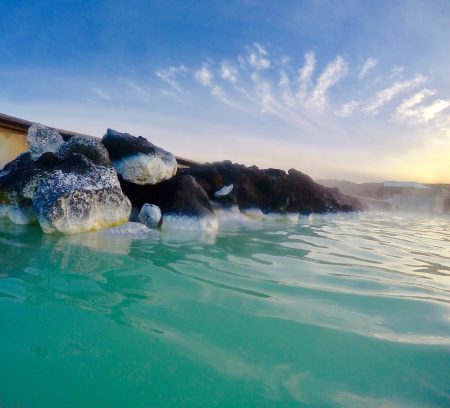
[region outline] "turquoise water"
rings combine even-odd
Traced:
[[[0,407],[334,407],[450,407],[450,217],[385,214],[363,214],[359,216],[319,217],[296,225],[280,222],[223,223],[218,234],[154,232],[150,237],[135,240],[91,234],[69,236],[43,235],[37,226],[19,226],[0,220]]]

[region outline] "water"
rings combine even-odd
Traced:
[[[217,235],[181,232],[155,233],[144,239],[133,240],[98,234],[67,236],[43,235],[36,226],[19,226],[0,220],[0,407],[328,407],[450,407],[450,218],[387,214],[363,214],[359,216],[315,217],[309,224],[303,218],[298,225],[280,222],[223,223]]]

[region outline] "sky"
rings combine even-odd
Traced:
[[[450,183],[450,52],[450,0],[367,1],[264,1],[252,0],[204,1],[98,0],[82,1],[60,0],[32,1],[2,0],[0,11],[0,112],[53,126],[99,136],[108,128],[144,136],[154,143],[178,155],[200,161],[229,160],[258,167],[296,168],[318,179],[332,178],[356,181],[411,180],[422,182]]]

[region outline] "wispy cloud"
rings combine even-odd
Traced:
[[[404,66],[400,66],[396,65],[397,66],[392,67],[390,76],[388,77],[391,79],[393,79],[401,77],[405,69]]]
[[[234,83],[237,81],[238,71],[236,67],[232,64],[231,63],[226,61],[222,61],[220,67],[220,74],[221,78],[232,83]]]
[[[343,118],[347,118],[351,116],[354,110],[358,107],[360,103],[357,101],[353,100],[343,105],[338,109],[335,112],[336,115]]]
[[[177,76],[181,73],[189,71],[185,65],[180,65],[178,66],[171,66],[165,69],[159,70],[154,73],[158,78],[166,83],[172,87],[175,91],[180,92],[183,90],[180,84],[177,80]]]
[[[398,95],[414,88],[425,82],[428,78],[421,74],[416,74],[413,78],[403,81],[398,81],[388,88],[382,90],[376,93],[375,97],[371,99],[364,109],[365,112],[371,114],[375,114],[379,112],[380,108],[386,104]]]
[[[305,63],[303,67],[298,71],[299,91],[298,95],[301,100],[305,100],[310,88],[312,84],[312,77],[314,70],[316,62],[315,54],[313,52],[309,52],[305,54]]]
[[[348,69],[347,63],[345,61],[341,56],[337,56],[335,60],[328,64],[317,80],[317,83],[311,94],[310,98],[309,103],[319,108],[323,108],[327,103],[328,98],[327,93],[329,89],[347,75]]]
[[[268,57],[268,53],[264,47],[257,43],[255,43],[253,47],[251,47],[250,51],[247,57],[248,62],[251,67],[257,70],[263,70],[267,69],[271,66],[271,62]]]
[[[279,86],[282,93],[282,99],[285,104],[290,107],[294,107],[295,105],[295,96],[292,91],[291,82],[286,72],[282,71],[281,70],[280,75]]]
[[[111,99],[111,97],[101,89],[97,87],[93,88],[92,87],[92,92],[94,92],[98,98],[106,100],[110,101]]]
[[[221,86],[216,83],[213,71],[209,65],[210,64],[205,64],[199,69],[194,72],[194,76],[195,80],[210,91],[210,94],[223,103],[234,109],[247,112],[247,111],[239,101],[235,101],[228,97]],[[222,78],[224,79],[230,80],[230,78]],[[221,76],[222,77],[222,72],[220,70]]]
[[[374,68],[378,63],[378,62],[375,58],[371,57],[369,57],[360,68],[359,72],[358,74],[359,78],[364,78],[372,68]]]
[[[140,86],[138,85],[133,81],[126,79],[124,79],[123,82],[131,89],[140,94],[144,93],[144,89]]]
[[[426,89],[411,95],[415,88],[429,80],[424,74],[418,73],[406,79],[400,79],[405,73],[404,66],[397,66],[384,72],[377,71],[377,81],[368,80],[369,73],[379,62],[373,55],[352,68],[351,58],[338,55],[326,63],[323,69],[319,71],[316,54],[311,51],[305,53],[303,64],[299,67],[295,67],[293,58],[272,50],[258,43],[254,43],[242,54],[234,59],[229,57],[216,61],[206,57],[197,68],[189,68],[185,65],[173,66],[157,71],[157,76],[171,86],[173,92],[185,89],[184,95],[188,95],[194,83],[208,90],[210,95],[228,107],[247,114],[273,116],[278,118],[290,125],[308,130],[334,126],[334,132],[340,132],[339,127],[350,121],[366,121],[365,115],[377,116],[387,125],[392,118],[399,123],[420,125],[440,122],[448,107],[449,101],[440,98],[423,106],[423,100],[434,95],[437,91]],[[388,105],[401,95],[406,99],[394,107]],[[191,84],[186,82],[191,77]],[[191,75],[180,75],[189,72]],[[382,82],[385,87],[380,89]],[[343,101],[342,95],[347,96]]]
[[[437,90],[423,89],[412,96],[403,100],[402,102],[392,114],[393,118],[401,122],[406,122],[411,124],[422,123],[429,123],[437,118],[446,110],[450,107],[450,101],[448,100],[438,99],[426,105],[422,103],[426,99],[436,94]]]
[[[208,66],[204,65],[202,68],[194,72],[194,76],[197,81],[202,85],[206,87],[208,87],[212,85],[212,80],[213,76],[212,72]]]

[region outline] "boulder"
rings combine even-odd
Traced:
[[[102,143],[100,139],[88,136],[80,135],[74,135],[66,142],[61,146],[56,155],[61,159],[66,159],[75,153],[81,154],[82,155],[96,165],[111,166],[111,162],[109,156],[108,151]]]
[[[89,161],[81,155],[72,155],[70,161],[84,161],[85,168],[80,172],[79,167],[74,171],[70,168],[55,168],[46,177],[42,178],[36,190],[33,201],[33,207],[37,215],[38,220],[43,231],[48,233],[58,231],[64,233],[74,233],[91,230],[96,230],[121,224],[129,220],[132,205],[122,192],[114,169],[110,167],[98,166]]]
[[[0,173],[0,216],[7,217],[13,222],[19,224],[27,224],[36,220],[36,216],[32,207],[32,201],[23,196],[22,191],[23,183],[27,181],[31,177],[30,170],[35,164],[29,152],[20,155],[13,161],[5,165],[4,169]]]
[[[142,207],[138,217],[139,221],[143,224],[150,228],[157,228],[160,223],[162,214],[161,210],[158,206],[151,204],[146,203]]]
[[[177,163],[174,155],[154,145],[142,136],[136,137],[126,133],[121,133],[108,128],[102,141],[108,151],[114,167],[123,179],[129,182],[140,185],[153,185],[172,178],[177,173]]]
[[[64,233],[74,233],[117,225],[128,221],[131,209],[131,205],[126,196],[122,193],[117,175],[113,168],[95,164],[84,156],[78,153],[74,153],[63,159],[52,153],[47,152],[34,161],[30,153],[23,154],[7,165],[0,174],[0,203],[4,210],[0,211],[14,222],[20,221],[27,222],[37,219],[46,233],[57,231]]]
[[[129,198],[133,206],[138,208],[142,207],[145,203],[152,203],[156,205],[161,209],[162,215],[162,228],[191,229],[212,230],[217,229],[217,221],[211,204],[206,193],[196,180],[190,175],[179,174],[169,180],[153,185],[140,186],[126,181],[122,179],[121,182],[122,189]]]
[[[228,208],[237,205],[241,211],[249,210],[258,213],[258,208],[264,213],[281,213],[285,214],[296,213],[309,214],[313,212],[321,213],[343,211],[356,211],[362,208],[358,201],[342,194],[338,190],[326,188],[315,182],[308,176],[296,170],[292,169],[287,172],[277,169],[260,169],[255,166],[248,167],[228,161],[198,165],[182,171],[183,174],[192,175],[203,188],[210,199],[214,201],[223,208]]]
[[[57,152],[64,142],[62,136],[55,130],[38,123],[34,123],[29,127],[27,135],[27,139],[29,151],[33,160],[37,160],[43,153],[50,152],[54,153]]]

